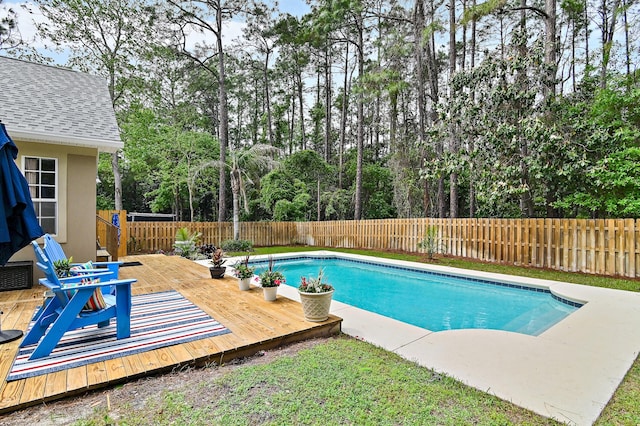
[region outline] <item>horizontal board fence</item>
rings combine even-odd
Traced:
[[[636,277],[640,266],[640,255],[638,247],[640,239],[640,221],[632,219],[451,219],[414,218],[348,221],[306,222],[245,222],[240,224],[240,237],[258,246],[290,245],[299,244],[322,247],[359,248],[382,250],[396,250],[410,252],[424,252],[419,246],[430,226],[436,227],[438,244],[444,254],[488,261],[614,276]],[[232,223],[172,222],[127,222],[128,253],[171,251],[176,229],[183,227],[202,233],[202,243],[218,245],[233,236]]]

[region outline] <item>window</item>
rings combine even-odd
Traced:
[[[56,159],[35,157],[24,157],[24,173],[29,186],[30,192],[38,220],[45,233],[53,234],[57,234],[58,228],[57,216],[58,206],[58,165]]]

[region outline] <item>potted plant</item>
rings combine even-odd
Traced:
[[[308,277],[301,277],[301,282],[298,289],[304,314],[306,320],[314,322],[319,322],[324,321],[328,318],[332,297],[334,290],[333,286],[325,282],[324,272],[321,268],[316,278]]]
[[[260,283],[262,287],[265,300],[270,301],[275,301],[276,299],[278,286],[285,282],[285,277],[280,271],[274,270],[274,261],[272,257],[269,257],[269,261],[267,269],[259,275]]]
[[[250,281],[254,274],[255,267],[249,266],[249,261],[250,255],[247,255],[243,260],[238,262],[233,266],[234,270],[234,275],[238,278],[239,288],[240,290],[245,291],[250,289]]]
[[[210,272],[212,278],[223,278],[226,270],[226,266],[223,266],[226,261],[223,257],[224,255],[222,249],[218,248],[213,251],[210,263],[214,265],[209,268]]]
[[[54,269],[57,276],[61,278],[68,277],[71,275],[70,271],[72,262],[74,257],[72,257],[68,259],[60,259],[53,262]]]

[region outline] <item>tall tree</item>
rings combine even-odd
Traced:
[[[274,154],[279,153],[278,149],[270,145],[260,144],[256,144],[247,149],[238,149],[229,151],[229,159],[228,164],[223,163],[219,163],[220,168],[224,170],[228,167],[230,177],[233,201],[233,231],[235,240],[239,240],[239,225],[240,203],[242,202],[246,212],[248,212],[248,202],[246,194],[246,185],[253,183],[251,176],[252,173],[263,173],[267,170],[273,168],[277,163],[273,158]]]
[[[133,64],[140,53],[140,45],[138,40],[148,40],[152,38],[151,29],[156,17],[155,10],[142,0],[35,0],[46,20],[36,26],[42,37],[52,41],[58,46],[67,46],[70,50],[69,65],[82,71],[97,73],[106,77],[113,106],[117,111],[132,81]],[[122,181],[120,172],[119,153],[112,153],[112,168],[114,179],[115,209],[122,209]]]
[[[227,77],[225,67],[225,51],[223,45],[223,22],[242,12],[246,6],[245,2],[234,0],[193,0],[187,1],[167,0],[171,8],[168,15],[169,20],[177,25],[176,35],[181,52],[191,58],[218,80],[218,137],[220,146],[219,161],[225,164],[228,145],[229,131],[229,117],[227,95]],[[202,45],[202,49],[193,49],[187,43],[187,37],[194,28],[197,32],[213,34],[215,38],[215,46]],[[221,168],[219,177],[218,212],[218,222],[226,220],[226,172]],[[217,68],[212,68],[210,61],[217,56]],[[216,21],[211,21],[212,14]]]

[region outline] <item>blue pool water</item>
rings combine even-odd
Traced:
[[[316,276],[322,267],[327,281],[335,287],[334,300],[434,331],[457,329],[492,329],[509,331],[532,335],[538,335],[579,308],[580,304],[555,298],[546,290],[495,283],[443,274],[344,259],[302,257],[290,260],[277,260],[274,268],[284,273],[288,285],[297,287],[301,276]],[[255,262],[257,275],[265,268],[266,262]]]

